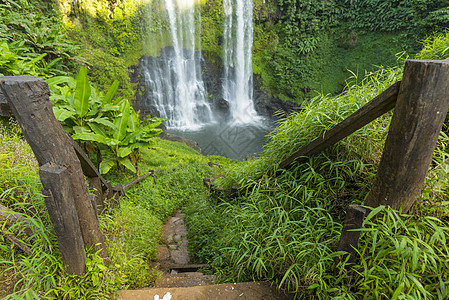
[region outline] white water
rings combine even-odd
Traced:
[[[200,47],[195,44],[196,38],[199,34],[196,30],[195,18],[200,18],[199,10],[194,7],[195,0],[164,0],[165,8],[160,13],[166,14],[170,33],[170,43],[174,47],[163,49],[160,57],[153,64],[146,67],[143,74],[150,92],[149,101],[155,106],[161,117],[168,119],[167,127],[181,129],[192,129],[199,128],[205,124],[213,122],[212,111],[206,99],[206,93],[201,75],[200,55],[195,55],[195,49]]]
[[[224,33],[224,67],[223,98],[229,103],[231,115],[235,123],[257,123],[260,119],[255,110],[253,102],[253,84],[252,61],[253,25],[253,4],[251,0],[223,0],[225,16]]]
[[[179,130],[197,130],[206,125],[214,123],[218,115],[215,118],[207,99],[207,95],[201,75],[201,52],[196,50],[201,49],[199,42],[199,29],[200,14],[197,4],[199,0],[159,0],[150,2],[152,15],[149,16],[152,30],[158,27],[155,23],[167,25],[162,26],[158,37],[159,41],[154,41],[154,45],[161,45],[162,50],[151,59],[144,61],[147,65],[142,68],[142,72],[146,87],[147,98],[144,106],[154,108],[161,117],[169,119],[166,124],[168,128]],[[230,124],[258,124],[260,119],[255,110],[253,102],[252,54],[253,32],[253,7],[252,0],[223,0],[225,16],[224,25],[224,39],[223,52],[224,72],[222,80],[222,96],[229,104]]]

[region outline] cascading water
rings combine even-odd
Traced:
[[[224,68],[223,97],[229,104],[230,112],[234,122],[241,123],[256,123],[259,119],[253,103],[253,84],[252,61],[253,25],[253,4],[251,0],[224,0],[223,3],[225,16],[224,35]]]
[[[252,51],[253,34],[252,13],[253,6],[252,0],[223,0],[225,14],[223,38],[223,77],[216,76],[216,65],[210,68],[210,63],[206,62],[204,70],[207,75],[206,85],[202,82],[201,63],[203,59],[201,53],[199,30],[200,15],[196,5],[202,0],[150,0],[151,10],[149,30],[151,34],[147,44],[147,52],[151,55],[141,59],[141,67],[144,83],[143,95],[140,95],[140,107],[153,115],[168,118],[167,132],[197,141],[203,154],[210,155],[214,154],[236,159],[243,159],[249,155],[257,155],[266,141],[265,137],[271,127],[270,120],[258,116],[253,105]],[[210,96],[214,101],[215,106],[213,113],[206,99]],[[205,86],[210,90],[205,92]]]
[[[206,99],[206,93],[201,75],[200,54],[195,54],[195,49],[200,47],[196,43],[198,36],[194,20],[200,18],[199,10],[195,8],[195,0],[164,0],[164,9],[159,13],[163,13],[169,28],[169,41],[163,41],[167,38],[165,33],[161,30],[161,43],[173,46],[162,49],[160,57],[156,59],[148,60],[143,72],[144,78],[149,93],[148,100],[155,108],[161,117],[168,119],[167,128],[194,129],[213,121],[211,109]]]

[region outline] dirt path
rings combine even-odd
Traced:
[[[208,266],[206,265],[194,265],[190,263],[190,259],[188,251],[187,228],[184,221],[185,215],[180,211],[176,211],[174,216],[168,218],[163,227],[163,232],[165,239],[165,243],[159,245],[157,259],[151,266],[160,269],[163,277],[156,280],[154,288],[120,291],[117,293],[118,299],[127,300],[152,300],[156,299],[171,300],[231,300],[235,299],[244,300],[276,300],[293,299],[278,291],[267,282],[253,282],[221,284],[214,284],[216,277],[212,275],[205,275],[197,270]]]

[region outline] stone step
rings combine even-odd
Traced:
[[[199,272],[188,272],[184,273],[181,273],[165,275],[163,278],[158,278],[155,283],[155,288],[161,288],[182,287],[187,287],[200,286],[211,285],[214,280],[216,280],[216,277],[212,275],[205,275]]]
[[[293,298],[278,291],[267,282],[248,282],[244,283],[234,283],[211,285],[187,287],[155,288],[135,290],[118,291],[117,294],[118,299],[123,300],[154,300],[156,295],[161,299],[168,293],[172,294],[171,300],[289,300]]]
[[[205,269],[210,268],[210,265],[208,264],[175,264],[167,263],[162,266],[168,269],[177,271],[178,273],[189,272],[195,272],[200,269]]]

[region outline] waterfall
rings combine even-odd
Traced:
[[[158,112],[161,117],[168,119],[167,128],[194,129],[213,121],[211,109],[206,99],[206,93],[201,74],[201,55],[194,51],[200,49],[199,40],[199,34],[195,21],[200,19],[200,14],[196,6],[196,0],[162,0],[163,7],[158,10],[159,6],[155,5],[152,16],[150,16],[150,25],[156,27],[163,23],[169,28],[169,34],[160,29],[159,45],[171,45],[162,49],[159,57],[147,61],[147,66],[143,71],[143,75],[148,91],[148,100],[147,106],[153,106]],[[154,23],[154,19],[159,19],[159,24]]]
[[[253,102],[253,84],[252,61],[253,25],[253,5],[252,0],[223,0],[223,6],[225,15],[224,34],[224,67],[223,90],[223,97],[229,104],[231,115],[234,122],[241,123],[255,123],[259,118],[255,110]]]

